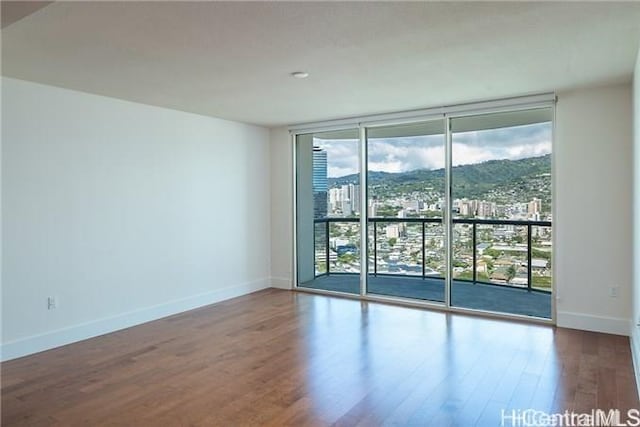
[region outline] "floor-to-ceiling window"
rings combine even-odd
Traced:
[[[367,171],[368,257],[368,270],[367,291],[371,294],[445,302],[445,279],[447,275],[444,226],[445,186],[445,131],[443,119],[431,121],[399,125],[372,127],[366,132]]]
[[[552,172],[551,163],[553,103],[547,100],[531,107],[481,109],[430,115],[413,120],[360,122],[358,128],[320,132],[302,132],[296,135],[296,263],[297,285],[302,288],[386,298],[421,301],[456,308],[544,318],[552,318]]]
[[[359,138],[358,129],[298,135],[296,143],[296,161],[297,213],[296,217],[297,237],[297,273],[299,286],[303,287],[360,294],[359,274],[361,270],[360,261],[360,235],[361,195],[359,159]]]
[[[451,176],[451,204],[453,217],[451,306],[547,318],[551,318],[551,200],[552,108],[529,110],[465,116],[450,119],[452,159]]]

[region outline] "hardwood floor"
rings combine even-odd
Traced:
[[[639,408],[628,339],[624,337],[343,299],[277,290],[267,290],[39,354],[2,363],[2,425],[121,426],[359,425],[500,426],[501,410],[533,408],[551,413],[567,410],[588,411],[594,408]]]

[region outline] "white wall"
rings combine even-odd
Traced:
[[[292,174],[293,166],[292,158],[293,153],[290,134],[286,128],[277,128],[270,131],[271,170],[271,228],[272,232],[271,247],[272,265],[271,263],[272,286],[288,289],[292,288],[293,260],[293,178]]]
[[[270,283],[270,198],[269,131],[263,128],[10,79],[3,79],[2,108],[2,140],[3,268],[2,281],[3,359],[7,359],[110,331],[267,287]],[[47,296],[54,296],[59,300],[56,310],[47,310]]]
[[[631,130],[631,85],[625,84],[598,88],[589,88],[558,94],[555,144],[554,150],[555,208],[554,227],[556,234],[556,277],[558,325],[628,335],[631,315],[632,270],[631,246],[632,143]],[[275,257],[275,252],[290,253],[292,240],[286,232],[291,229],[291,217],[286,215],[291,209],[291,143],[285,131],[271,132],[272,202],[272,224],[274,231],[272,244],[273,258],[272,271],[275,276],[289,277],[292,268],[290,258]],[[614,298],[609,297],[609,285],[617,285],[619,296]]]
[[[3,115],[2,108],[2,101],[1,103],[3,88],[3,82],[0,76],[0,362],[2,359],[2,352],[3,332],[2,334],[3,326],[2,306],[3,302],[2,300],[3,278],[4,275],[3,270],[3,238],[2,215],[3,209],[2,204],[2,166],[3,138],[1,137],[3,125],[2,120]],[[1,58],[0,54],[0,70],[1,68]]]
[[[631,321],[631,337],[632,351],[634,358],[636,378],[636,382],[640,395],[640,48],[636,60],[633,82],[633,116],[634,138],[634,191],[633,228],[634,232],[633,251],[633,313]]]
[[[556,131],[554,148],[555,208],[554,224],[556,257],[557,323],[561,326],[628,335],[631,314],[632,216],[632,156],[631,85],[619,85],[584,89],[566,93],[559,93],[556,114]],[[618,298],[609,297],[610,286],[618,287]]]

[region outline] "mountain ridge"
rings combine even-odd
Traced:
[[[486,197],[493,192],[514,192],[525,198],[529,198],[539,192],[538,197],[542,198],[544,202],[550,202],[551,170],[551,154],[541,156],[512,160],[505,159],[493,160],[475,164],[456,166],[452,168],[453,190],[455,198],[481,198]],[[390,193],[398,193],[423,192],[429,189],[444,189],[444,168],[431,170],[421,169],[397,173],[372,171],[367,175],[372,196],[384,196]],[[348,184],[356,184],[359,179],[359,174],[352,174],[341,177],[328,179],[329,188],[337,187]]]

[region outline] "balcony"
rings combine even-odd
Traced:
[[[455,218],[453,222],[453,277],[451,289],[451,306],[544,318],[551,318],[551,221],[532,221]],[[368,292],[372,294],[438,302],[445,301],[445,270],[444,233],[441,218],[369,218]],[[359,294],[359,218],[321,218],[315,220],[315,279],[299,284],[303,287],[355,294]]]

